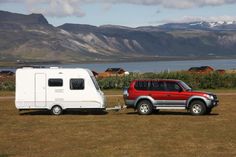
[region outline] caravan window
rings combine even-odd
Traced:
[[[70,82],[70,89],[73,90],[83,90],[84,88],[84,79],[71,79]]]
[[[48,82],[48,86],[51,87],[62,87],[63,85],[63,80],[61,79],[49,79]]]
[[[91,78],[94,84],[96,89],[99,90],[100,88],[97,82],[95,77],[93,76],[91,76]]]

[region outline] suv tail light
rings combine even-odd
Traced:
[[[125,88],[123,91],[123,95],[124,97],[128,97],[129,96],[128,89],[129,88]]]

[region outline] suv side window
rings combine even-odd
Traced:
[[[157,91],[165,91],[165,89],[164,82],[152,81],[150,83],[150,90]]]
[[[138,90],[148,90],[149,88],[149,81],[137,81],[134,86],[135,89]]]
[[[181,89],[181,87],[177,84],[179,83],[173,82],[166,82],[166,90],[169,91],[180,91]]]

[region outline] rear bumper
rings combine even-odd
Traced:
[[[124,99],[125,104],[127,107],[128,108],[136,108],[134,106],[135,102],[136,101],[132,100]]]

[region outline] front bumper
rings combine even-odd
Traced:
[[[212,108],[218,106],[219,104],[219,100],[209,100],[206,105],[207,105],[208,108]]]

